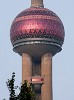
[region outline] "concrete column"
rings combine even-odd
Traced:
[[[33,77],[35,75],[41,75],[41,69],[40,62],[34,61],[33,60],[32,72]]]
[[[40,61],[35,61],[33,60],[32,73],[33,76],[37,75],[41,75],[41,70]],[[41,100],[41,92],[39,92],[39,93],[35,91],[35,100]]]
[[[32,75],[32,64],[31,57],[27,54],[23,53],[22,56],[22,82],[23,84],[24,80],[28,80],[26,81],[30,82],[30,79]]]
[[[41,94],[36,94],[35,96],[35,100],[41,100]]]
[[[31,0],[31,7],[44,7],[43,2],[43,0]]]
[[[48,53],[44,55],[43,54],[41,61],[41,76],[44,76],[44,83],[41,88],[41,97],[42,99],[40,100],[52,100],[52,55]]]

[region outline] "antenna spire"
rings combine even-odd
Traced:
[[[31,0],[31,7],[44,7],[43,2],[43,0]]]

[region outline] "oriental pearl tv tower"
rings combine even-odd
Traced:
[[[13,22],[11,26],[10,32],[10,36],[11,42],[13,46],[13,51],[19,54],[22,58],[22,83],[26,80],[33,85],[35,92],[36,96],[36,100],[53,100],[52,97],[52,57],[56,54],[62,50],[62,46],[64,41],[65,31],[64,32],[64,27],[61,20],[60,19],[54,12],[46,8],[44,8],[43,0],[31,0],[31,7],[23,11],[17,15]]]

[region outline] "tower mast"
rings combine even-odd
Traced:
[[[43,0],[31,0],[31,7],[44,7],[43,2]]]

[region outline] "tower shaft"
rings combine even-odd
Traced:
[[[40,62],[36,61],[32,61],[34,60],[27,54],[23,53],[22,56],[22,82],[23,84],[24,80],[27,80],[30,84],[31,82],[31,80],[34,86],[36,97],[36,99],[34,100],[52,100],[52,54],[48,53],[43,55],[41,58],[41,62],[39,61]],[[33,83],[32,79],[33,80],[36,81],[38,79],[39,80],[42,78],[39,79],[39,77],[45,77],[43,79],[44,81],[42,85],[38,85],[41,83]],[[39,68],[36,68],[37,67]],[[38,76],[35,76],[36,75]]]
[[[32,75],[32,63],[31,58],[28,54],[22,53],[22,82],[23,84],[24,80],[28,80],[26,81],[30,82],[30,78]]]
[[[43,2],[43,0],[31,0],[31,7],[44,7]]]
[[[43,55],[42,59],[41,60],[41,75],[44,76],[44,83],[41,88],[41,95],[42,99],[40,100],[52,100],[52,55],[48,53],[48,54]]]

